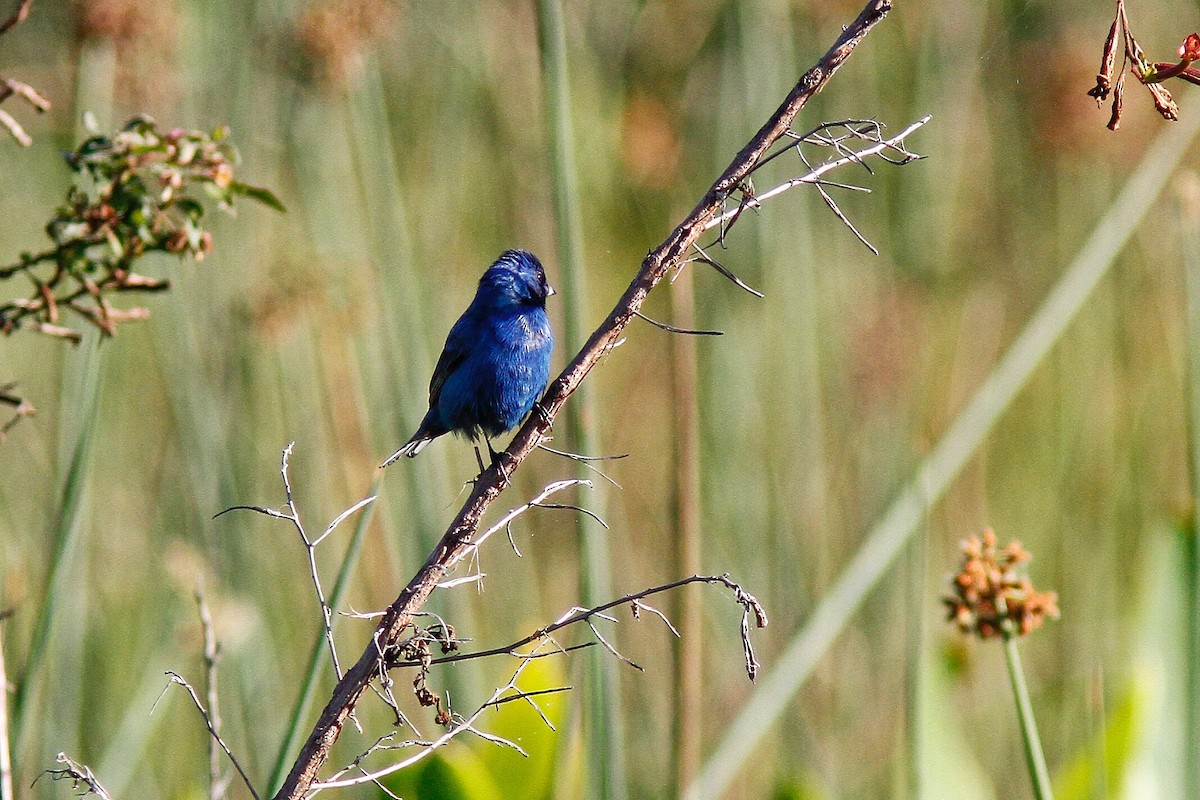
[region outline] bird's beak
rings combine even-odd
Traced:
[[[557,293],[553,286],[548,283],[546,285],[546,296],[549,297],[554,295]]]

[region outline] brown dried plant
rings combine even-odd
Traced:
[[[1116,14],[1103,48],[1101,64],[1095,86],[1087,92],[1100,104],[1112,96],[1111,114],[1107,127],[1114,131],[1118,130],[1123,110],[1124,82],[1126,69],[1135,76],[1149,91],[1157,111],[1167,120],[1178,120],[1179,108],[1170,93],[1162,84],[1170,78],[1178,78],[1200,86],[1200,71],[1190,65],[1200,59],[1200,34],[1192,33],[1186,36],[1178,50],[1179,60],[1175,62],[1149,62],[1131,29],[1123,0],[1118,0]],[[1115,72],[1118,34],[1123,45],[1121,70]]]
[[[966,633],[972,633],[983,639],[1012,634],[1023,636],[1040,626],[1047,617],[1058,618],[1057,593],[1037,591],[1029,579],[1021,575],[1017,567],[1029,561],[1030,555],[1016,539],[1000,551],[994,531],[987,528],[980,537],[971,536],[962,543],[963,557],[961,567],[951,580],[952,593],[944,598],[950,620]]]

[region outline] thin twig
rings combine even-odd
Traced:
[[[922,158],[904,148],[904,142],[907,137],[930,121],[931,116],[926,115],[908,126],[896,135],[852,154],[838,158],[811,169],[806,175],[786,181],[767,191],[757,195],[747,203],[749,207],[759,207],[766,201],[788,190],[804,184],[816,184],[826,173],[848,164],[859,163],[866,157],[892,151],[902,155],[896,163],[904,164]],[[722,213],[711,218],[704,223],[703,230],[708,230],[719,226],[736,216],[735,210]]]
[[[531,660],[526,659],[519,664],[508,681],[494,691],[490,697],[467,718],[460,718],[440,736],[428,742],[408,743],[421,745],[422,749],[409,757],[379,769],[369,772],[361,767],[362,761],[377,751],[396,749],[396,746],[381,746],[382,740],[357,757],[351,765],[337,772],[327,780],[313,783],[306,797],[310,797],[320,791],[332,788],[342,788],[374,782],[415,764],[460,734],[469,731],[492,742],[513,747],[524,754],[515,744],[491,735],[480,732],[474,726],[478,719],[488,708],[492,707],[511,690],[515,691],[518,678]],[[340,777],[353,770],[359,770],[361,774],[348,778]]]
[[[608,531],[609,525],[598,514],[590,510],[577,505],[561,503],[533,503],[532,506],[544,509],[549,509],[572,510],[589,517],[598,523],[603,528]]]
[[[697,241],[693,246],[700,256],[690,260],[700,262],[708,265],[732,282],[737,286],[747,292],[759,298],[763,298],[764,294],[750,286],[743,281],[735,274],[710,256]]]
[[[248,776],[235,756],[214,727],[213,720],[201,701],[194,688],[178,674],[168,670],[165,674],[170,678],[172,683],[184,687],[204,721],[209,733],[236,769],[250,793],[256,800],[260,800],[259,796],[256,791]]]
[[[677,327],[652,319],[641,312],[634,310],[633,315],[659,328],[668,332],[680,334],[710,336],[719,336],[724,334],[724,331],[714,330],[686,329]]]
[[[51,107],[49,102],[28,84],[12,79],[0,77],[0,103],[13,95],[23,98],[39,112],[45,112]],[[0,122],[20,145],[27,147],[32,144],[32,140],[19,123],[6,110],[0,109]],[[0,36],[27,18],[32,6],[32,0],[22,0],[11,16],[0,24]]]
[[[75,761],[61,751],[56,758],[56,763],[65,764],[62,768],[45,770],[43,774],[49,775],[53,781],[71,780],[73,790],[82,788],[81,797],[91,793],[105,800],[113,800],[111,795],[102,785],[88,766]]]
[[[666,615],[658,609],[645,603],[640,599],[633,599],[631,605],[635,618],[637,618],[641,610],[646,610],[660,618],[676,638],[682,638],[682,636]]]
[[[585,462],[603,461],[618,460],[628,458],[629,454],[625,453],[597,456],[588,456],[555,449],[543,444],[539,444],[538,448],[554,454],[565,457],[576,461]]]
[[[622,454],[606,456],[586,456],[579,454],[555,449],[543,444],[538,444],[538,448],[559,456],[575,461],[589,471],[599,476],[618,489],[623,488],[620,483],[594,465],[592,462],[614,460],[626,458],[629,454]]]
[[[749,638],[750,618],[753,617],[757,627],[766,627],[767,615],[757,600],[727,575],[694,575],[685,578],[631,593],[591,608],[572,608],[553,623],[543,627],[522,638],[503,646],[467,653],[458,653],[432,659],[429,664],[449,663],[506,654],[523,659],[529,655],[517,652],[527,645],[550,640],[553,633],[569,626],[589,621],[594,617],[614,619],[603,612],[628,604],[635,609],[649,610],[661,617],[676,635],[680,635],[663,614],[642,602],[649,597],[660,594],[694,583],[704,583],[724,586],[732,591],[737,602],[743,607],[742,628],[743,649],[750,654],[747,664],[753,664],[753,673],[748,666],[748,673],[753,680],[758,667]],[[395,661],[388,665],[392,667],[421,666],[418,661]],[[579,646],[561,648],[561,652],[568,652]]]
[[[492,526],[477,536],[475,540],[465,545],[469,552],[475,552],[492,536],[502,530],[506,530],[512,521],[530,509],[540,507],[546,499],[566,489],[576,486],[581,486],[591,489],[593,485],[590,481],[582,479],[568,479],[550,483],[531,500],[511,510]]]
[[[51,103],[37,92],[34,88],[20,81],[3,77],[0,81],[0,102],[13,94],[19,96],[40,112],[45,112],[51,109]]]
[[[0,109],[0,123],[7,129],[9,133],[21,146],[28,147],[32,145],[33,141],[16,119],[4,109]]]
[[[310,577],[322,614],[324,634],[336,677],[340,680],[343,674],[332,630],[334,611],[327,601],[320,578],[316,557],[316,548],[347,519],[364,508],[376,499],[375,494],[365,497],[343,511],[331,521],[323,533],[311,540],[305,530],[295,503],[290,480],[290,459],[296,442],[291,442],[282,450],[280,472],[285,494],[284,511],[276,510],[261,506],[247,505],[232,506],[214,515],[214,519],[233,510],[247,510],[290,522],[299,536],[305,548]]]

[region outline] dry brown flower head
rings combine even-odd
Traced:
[[[972,536],[962,543],[963,560],[960,569],[951,580],[951,594],[944,598],[948,611],[948,620],[954,622],[966,633],[973,633],[984,639],[1002,635],[1025,635],[1040,626],[1046,617],[1058,618],[1057,593],[1037,591],[1029,579],[1019,573],[1018,566],[1030,560],[1030,555],[1016,539],[999,551],[995,532],[986,528],[981,538]]]

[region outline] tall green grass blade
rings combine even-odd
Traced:
[[[555,213],[565,313],[564,350],[571,354],[583,345],[589,331],[587,315],[587,282],[582,250],[582,230],[570,106],[565,22],[561,0],[539,0],[537,7],[543,88],[551,142]],[[589,769],[585,787],[587,797],[620,800],[628,795],[623,720],[620,705],[618,662],[601,648],[587,655],[587,680],[582,723]],[[590,517],[579,514],[578,523],[581,540],[580,570],[583,605],[594,605],[611,596],[611,562],[606,531]],[[569,447],[592,456],[599,452],[595,397],[590,384],[583,385],[566,409],[566,430]],[[599,489],[589,493],[588,502],[590,509],[602,514],[604,496]],[[580,477],[589,477],[581,464]]]
[[[115,797],[126,797],[137,776],[138,768],[147,764],[147,751],[154,752],[149,746],[161,721],[167,719],[167,714],[151,714],[155,702],[161,695],[167,683],[163,673],[163,663],[169,663],[167,655],[162,653],[149,660],[144,674],[135,691],[130,694],[125,711],[105,742],[106,748],[101,756],[92,766],[98,776],[103,776],[105,788]],[[169,658],[177,658],[179,654],[173,652]]]
[[[98,404],[101,356],[96,333],[91,331],[68,361],[68,368],[61,399],[63,420],[75,415],[76,422],[64,424],[63,455],[66,465],[62,479],[62,488],[55,506],[55,519],[52,531],[53,543],[44,596],[40,603],[23,675],[14,692],[12,707],[12,735],[14,759],[24,770],[29,770],[36,720],[45,716],[41,703],[47,683],[46,664],[47,648],[55,629],[60,609],[69,594],[76,589],[77,581],[71,580],[85,529],[80,513],[87,487],[91,449],[94,442]]]
[[[702,493],[698,362],[695,336],[675,336],[672,340],[672,381],[674,394],[675,474],[676,505],[674,513],[676,567],[681,575],[698,574],[701,570],[703,541],[701,535]],[[680,634],[675,650],[675,683],[673,701],[674,796],[680,796],[699,767],[702,751],[705,712],[703,686],[703,611],[699,585],[682,587],[678,599],[678,627]],[[671,287],[672,323],[684,329],[696,329],[693,271],[688,269]]]
[[[1184,759],[1184,797],[1200,797],[1200,758],[1194,754],[1200,753],[1200,541],[1198,537],[1200,510],[1200,234],[1197,230],[1199,209],[1195,206],[1184,211],[1179,228],[1182,236],[1187,296],[1187,339],[1190,379],[1190,417],[1188,426],[1191,463],[1192,521],[1184,530],[1187,579],[1186,583],[1188,622],[1184,634],[1186,646],[1184,696],[1182,705],[1186,719],[1184,730],[1184,753],[1193,755]]]
[[[300,692],[293,707],[283,741],[274,761],[269,782],[270,795],[276,794],[281,786],[307,732],[308,713],[322,670],[330,661],[323,625],[317,632],[313,643]],[[327,600],[331,608],[338,609],[342,604],[349,585],[349,581],[360,556],[363,544],[376,504],[371,503],[359,511],[358,519],[345,553],[335,582]],[[381,474],[373,483],[367,496],[378,496],[382,479]]]
[[[1181,114],[1181,121],[1165,130],[1155,141],[1055,287],[971,399],[878,522],[802,628],[794,636],[724,734],[688,792],[688,798],[718,797],[724,792],[766,732],[778,718],[871,589],[875,586],[921,523],[930,507],[940,499],[1090,296],[1161,191],[1200,129],[1200,114]]]

